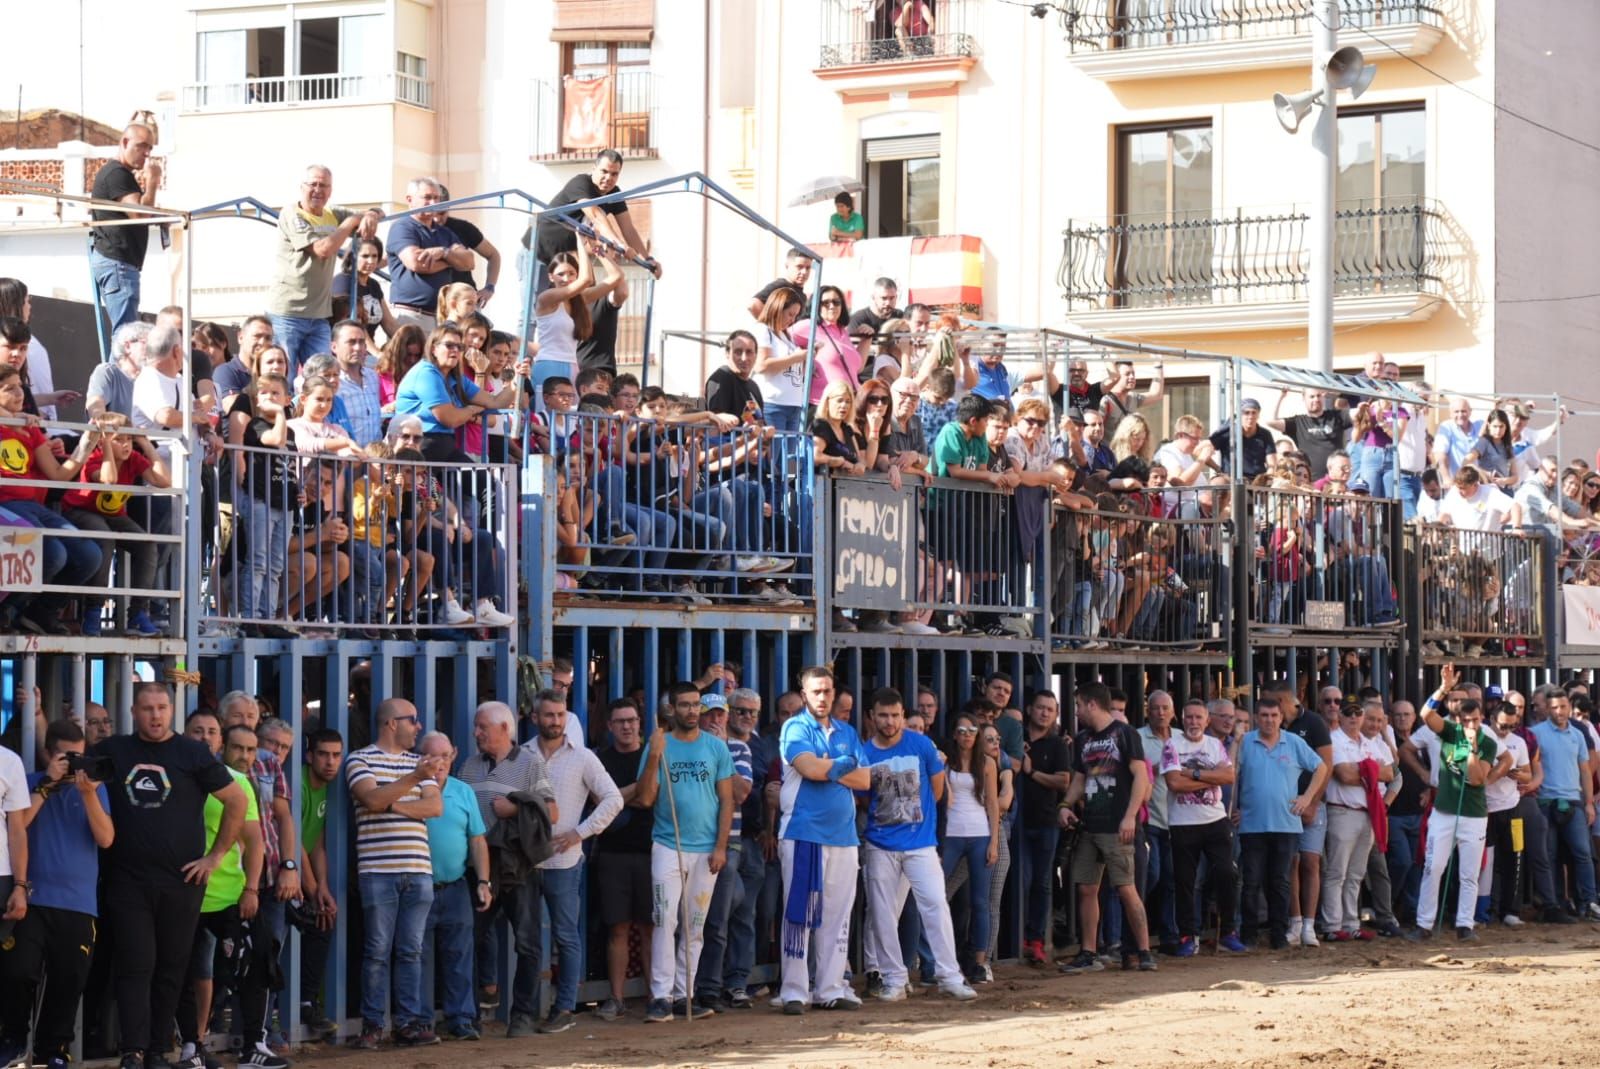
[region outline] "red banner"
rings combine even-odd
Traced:
[[[569,75],[563,81],[563,114],[561,143],[564,150],[596,151],[609,147],[612,105],[612,78],[608,75],[593,79],[579,79]]]

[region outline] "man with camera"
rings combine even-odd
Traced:
[[[86,759],[84,734],[75,721],[64,719],[50,723],[44,741],[49,760],[46,771],[27,776],[26,808],[13,811],[9,778],[4,782],[9,834],[15,835],[19,823],[28,842],[30,880],[21,883],[27,898],[25,915],[17,922],[8,946],[0,943],[0,1064],[10,1064],[25,1053],[31,1012],[43,977],[31,1063],[65,1069],[75,1029],[77,1006],[85,985],[96,935],[98,851],[112,846],[113,829],[103,780],[111,774],[107,758]]]

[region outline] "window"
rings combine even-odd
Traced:
[[[401,51],[396,53],[395,67],[396,73],[396,95],[398,100],[425,108],[432,108],[431,90],[426,58]]]
[[[377,93],[390,46],[384,39],[384,24],[382,15],[362,15],[297,20],[297,73],[301,76],[299,100],[357,98]]]
[[[1114,264],[1116,289],[1124,292],[1123,306],[1143,306],[1210,301],[1214,238],[1209,226],[1184,226],[1213,216],[1212,186],[1213,146],[1209,123],[1167,127],[1125,129],[1119,132]]]
[[[197,102],[199,106],[241,105],[247,102],[281,102],[284,95],[285,33],[282,26],[200,32],[197,36],[196,80],[199,84]]]
[[[1174,422],[1183,415],[1194,415],[1205,427],[1212,427],[1211,416],[1213,385],[1206,380],[1175,380],[1168,378],[1162,399],[1140,410],[1151,427],[1152,433],[1159,442],[1170,439]],[[1141,392],[1148,390],[1151,381],[1145,378],[1137,388]]]
[[[1416,104],[1339,114],[1338,120],[1338,164],[1335,193],[1338,213],[1335,236],[1339,266],[1335,293],[1369,292],[1386,287],[1415,285],[1417,271],[1422,270],[1425,234],[1426,112]]]
[[[924,136],[876,139],[864,142],[865,193],[863,207],[868,237],[933,236],[942,233],[940,209],[940,146],[938,134]]]
[[[619,151],[653,149],[651,126],[654,104],[650,65],[651,51],[648,42],[626,42],[586,41],[569,43],[563,46],[562,74],[583,81],[610,78],[609,146]],[[563,115],[571,102],[563,101]]]

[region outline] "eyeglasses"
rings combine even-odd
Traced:
[[[408,440],[419,440],[423,437],[421,433],[407,432],[403,432],[397,435],[397,440],[405,441]]]
[[[415,723],[419,722],[419,717],[415,715],[406,715],[408,716],[394,717],[392,722],[399,723]]]
[[[744,715],[759,715],[759,707],[732,707],[733,712]]]
[[[458,352],[464,350],[464,344],[459,342],[447,342],[439,343],[443,349],[448,352]]]
[[[835,299],[825,299],[820,302],[820,307],[843,307],[843,302]]]
[[[1029,425],[1035,427],[1042,427],[1047,426],[1049,421],[1043,418],[1031,417],[1023,417],[1023,421]]]

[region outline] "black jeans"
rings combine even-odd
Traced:
[[[1262,922],[1257,906],[1264,892],[1267,909],[1267,924],[1271,939],[1278,941],[1286,938],[1290,908],[1290,867],[1296,853],[1297,833],[1246,833],[1240,835],[1242,882],[1242,932],[1252,938],[1260,929]]]
[[[302,1005],[309,1005],[315,1013],[326,1016],[327,1006],[322,997],[328,957],[333,942],[334,930],[322,930],[314,922],[314,915],[308,913],[302,915],[291,913],[290,921],[300,934],[300,994]]]
[[[96,918],[83,912],[30,905],[27,914],[15,927],[12,946],[0,951],[0,1038],[21,1044],[26,1041],[34,1002],[42,981],[44,989],[33,1044],[33,1061],[38,1064],[68,1052],[74,1036],[78,1004],[88,977],[96,936]]]
[[[259,913],[250,922],[241,919],[237,905],[200,915],[195,940],[179,999],[177,1017],[180,1036],[184,1041],[199,1044],[207,1033],[209,1022],[199,1020],[194,984],[209,970],[213,985],[211,1008],[213,1012],[226,1003],[231,992],[237,988],[239,994],[240,1026],[246,1054],[264,1039],[268,1000],[267,965],[271,951],[271,934]],[[212,954],[211,969],[205,971],[202,954],[208,950]],[[201,939],[206,932],[216,941]]]
[[[200,886],[177,882],[163,883],[134,882],[117,874],[108,883],[105,896],[107,924],[114,930],[114,978],[121,1038],[120,1051],[165,1053],[170,1048],[167,1038],[177,1010],[180,991],[187,969],[204,891]],[[153,1045],[159,1035],[160,1046]]]
[[[1230,931],[1238,905],[1239,875],[1233,857],[1233,835],[1231,822],[1226,817],[1203,825],[1171,825],[1169,829],[1172,845],[1177,894],[1177,919],[1181,936],[1190,937],[1197,935],[1201,920],[1196,915],[1196,877],[1199,859],[1203,854],[1207,861],[1208,883],[1220,917],[1223,931]]]

